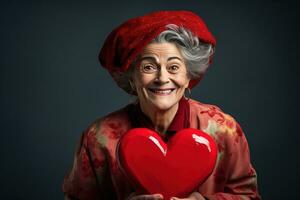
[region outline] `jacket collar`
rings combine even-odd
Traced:
[[[167,134],[166,132],[167,137],[172,135],[181,130],[190,127],[190,110],[188,100],[186,100],[183,96],[179,102],[179,104],[178,109],[170,125],[167,130]],[[128,112],[130,120],[132,124],[132,128],[139,128],[143,127],[144,128],[148,128],[155,131],[153,124],[149,117],[143,113],[138,102],[135,104],[130,104],[128,107]]]

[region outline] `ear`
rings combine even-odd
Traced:
[[[131,86],[131,87],[135,85],[134,84],[136,78],[135,75],[136,77],[135,69],[134,65],[131,65],[129,71],[128,71],[126,76],[128,77],[128,80]]]
[[[132,73],[132,74],[129,78],[128,80],[130,85],[130,87],[133,92],[136,92],[136,87],[135,82],[136,78],[134,73]]]
[[[129,83],[132,89],[135,88],[133,78],[130,78],[129,81]]]
[[[191,80],[189,76],[187,76],[187,80],[185,86],[184,85],[185,89],[188,88],[189,84]]]

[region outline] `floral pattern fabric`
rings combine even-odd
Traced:
[[[73,166],[64,179],[63,187],[63,191],[69,199],[90,200],[118,199],[121,200],[126,199],[134,190],[126,178],[119,169],[115,154],[118,141],[122,135],[132,128],[132,121],[127,113],[133,106],[127,106],[93,122],[82,135],[75,154]],[[201,194],[207,199],[212,200],[260,200],[261,198],[258,192],[257,183],[257,174],[251,163],[248,144],[245,136],[240,126],[233,117],[225,113],[216,106],[202,103],[191,99],[188,101],[189,111],[189,123],[190,127],[202,130],[214,138],[218,146],[218,157],[216,165],[213,172],[208,178],[197,190]]]

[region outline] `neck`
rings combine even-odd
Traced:
[[[167,130],[175,116],[178,109],[179,102],[169,109],[167,110],[161,110],[153,108],[145,107],[146,106],[141,106],[141,109],[144,114],[149,117],[153,124],[156,131],[161,134],[165,134]]]

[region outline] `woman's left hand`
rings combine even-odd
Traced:
[[[171,200],[205,200],[205,199],[201,194],[197,192],[193,192],[188,198],[181,198],[173,197],[169,199]]]

